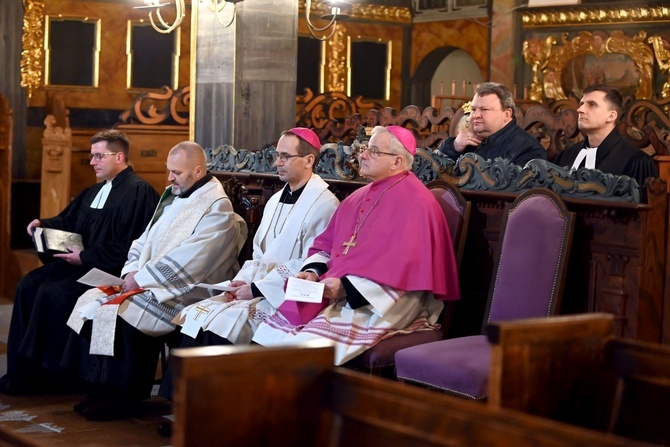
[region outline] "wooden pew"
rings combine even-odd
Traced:
[[[282,348],[245,347],[223,346],[175,350],[172,354],[175,368],[174,421],[172,444],[176,447],[209,446],[271,445],[372,447],[419,446],[493,446],[577,447],[622,446],[640,447],[647,444],[525,414],[512,410],[494,409],[481,404],[332,366],[333,351],[331,346],[313,344]]]
[[[560,313],[606,312],[617,315],[616,335],[636,339],[657,343],[670,343],[670,314],[666,311],[670,303],[670,298],[665,280],[668,208],[668,199],[665,183],[655,180],[648,184],[647,204],[637,204],[563,197],[569,210],[576,213],[575,227],[566,283]],[[502,213],[505,203],[513,201],[516,194],[491,191],[463,191],[463,196],[473,204],[462,267],[464,298],[456,306],[452,336],[470,335],[480,330],[492,269],[492,253],[496,250]]]
[[[665,259],[670,251],[670,241],[666,228],[670,213],[666,183],[655,178],[646,186],[647,203],[632,203],[609,200],[584,199],[563,196],[568,209],[577,215],[565,289],[560,313],[607,312],[617,316],[616,331],[617,336],[659,343],[670,344],[670,275],[670,267]],[[498,233],[505,204],[514,200],[518,193],[460,189],[464,196],[472,205],[465,250],[461,266],[461,289],[463,299],[455,304],[449,337],[470,335],[480,333],[493,265],[493,253],[497,249]],[[275,174],[243,172],[219,172],[213,172],[221,181],[236,181],[243,184],[254,198],[253,216],[248,213],[245,217],[249,225],[249,238],[252,238],[261,216],[265,201],[283,185]],[[326,179],[331,188],[341,200],[364,183],[360,182]],[[248,247],[241,257],[252,258]]]
[[[497,409],[512,409],[605,432],[663,445],[670,445],[670,426],[667,421],[670,410],[670,347],[614,337],[615,318],[608,314],[587,314],[583,315],[524,320],[491,324],[487,335],[493,345],[488,406]]]

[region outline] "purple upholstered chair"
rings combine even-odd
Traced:
[[[460,267],[466,241],[467,227],[470,218],[471,208],[471,203],[465,199],[458,188],[446,182],[440,180],[436,180],[426,185],[431,191],[442,208],[446,218],[452,241],[458,267]]]
[[[398,350],[417,345],[441,340],[445,331],[452,313],[452,308],[447,301],[439,322],[443,329],[418,331],[404,335],[396,335],[380,342],[360,355],[348,362],[343,366],[354,369],[368,372],[375,375],[381,375],[386,370],[392,369],[394,365],[394,356]],[[431,182],[426,185],[435,196],[445,215],[455,253],[457,263],[460,267],[471,207],[471,203],[465,199],[457,187],[440,180]]]
[[[554,315],[561,299],[572,236],[574,214],[568,211],[558,195],[547,189],[536,188],[526,191],[505,208],[484,325],[484,329],[489,322]],[[485,335],[477,335],[433,342],[400,350],[395,355],[396,372],[398,379],[442,390],[455,395],[476,399],[484,399],[487,393],[490,347]]]

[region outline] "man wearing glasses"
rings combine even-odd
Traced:
[[[437,148],[455,161],[463,153],[474,152],[485,159],[493,160],[498,157],[506,159],[512,163],[523,167],[531,159],[547,159],[546,152],[539,141],[519,126],[514,116],[515,105],[513,96],[509,89],[501,84],[489,82],[480,84],[475,88],[467,127],[456,136],[445,139]]]
[[[262,219],[253,241],[253,258],[245,263],[230,285],[236,289],[210,301],[199,303],[199,310],[205,306],[211,309],[201,326],[204,332],[205,344],[249,344],[259,323],[266,317],[273,314],[284,300],[284,284],[288,277],[297,274],[304,259],[316,236],[324,230],[340,202],[328,188],[328,184],[313,172],[318,162],[321,144],[317,135],[309,128],[293,128],[282,133],[278,143],[276,165],[279,179],[286,183],[283,189],[272,196],[264,207]],[[192,309],[188,309],[181,314],[186,317]],[[228,302],[219,306],[223,300]]]
[[[270,346],[322,339],[333,341],[335,348],[335,365],[342,365],[383,339],[398,334],[433,328],[443,307],[442,300],[458,299],[460,294],[455,259],[444,214],[433,195],[411,171],[417,142],[410,130],[397,126],[373,128],[369,144],[360,156],[360,173],[372,182],[353,193],[340,204],[325,231],[316,238],[297,278],[324,283],[324,309],[310,321],[302,321],[300,314],[280,308],[278,312],[261,323],[252,340],[264,346]]]
[[[58,216],[47,219],[35,219],[28,224],[27,231],[31,237],[36,227],[52,228],[82,234],[84,250],[71,247],[67,253],[40,255],[44,265],[28,273],[19,283],[16,289],[8,341],[7,374],[0,379],[0,392],[7,394],[20,394],[39,391],[39,385],[54,388],[65,385],[68,378],[59,367],[60,355],[64,349],[70,330],[65,324],[77,298],[89,287],[76,281],[94,267],[115,275],[120,273],[132,242],[140,235],[149,221],[158,200],[158,194],[149,184],[136,175],[128,164],[129,141],[125,135],[115,130],[106,130],[92,136],[90,163],[99,182],[80,193]]]

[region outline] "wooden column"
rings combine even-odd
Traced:
[[[195,140],[204,147],[216,147],[223,144],[231,144],[234,148],[256,150],[277,141],[282,131],[294,126],[295,120],[295,101],[296,87],[298,2],[294,0],[246,0],[237,4],[237,15],[230,27],[224,27],[217,19],[207,2],[193,2],[194,33],[196,37],[194,70],[195,104],[192,108],[194,118]],[[224,23],[230,19],[227,11],[232,10],[230,5],[222,12],[221,19]]]

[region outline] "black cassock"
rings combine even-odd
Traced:
[[[646,177],[658,177],[658,172],[652,157],[628,141],[614,129],[603,141],[598,147],[596,154],[595,168],[603,172],[618,175],[626,175],[635,179],[642,190]],[[554,164],[570,168],[582,149],[588,147],[588,139],[584,140],[566,149],[557,155]]]
[[[125,262],[132,241],[141,235],[152,216],[158,201],[158,193],[128,167],[113,180],[111,191],[102,209],[91,208],[91,204],[104,183],[98,183],[84,190],[58,216],[48,219],[41,219],[41,226],[80,233],[85,247],[81,254],[82,265],[76,266],[56,258],[47,259],[43,257],[44,265],[28,273],[19,283],[16,289],[8,341],[7,364],[7,375],[0,380],[4,389],[11,392],[29,391],[35,385],[35,381],[43,379],[45,370],[49,372],[49,377],[57,378],[63,374],[59,364],[70,330],[66,322],[77,300],[90,286],[78,283],[78,279],[94,267],[115,275],[119,275]]]

